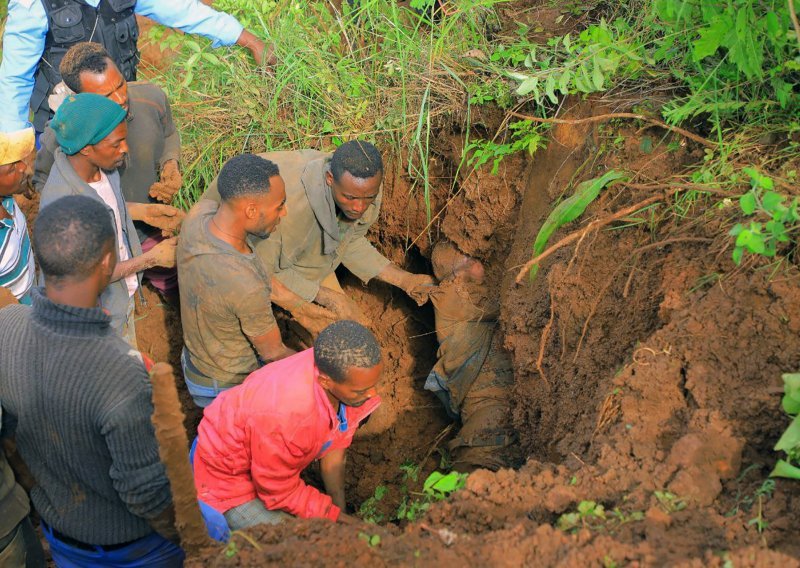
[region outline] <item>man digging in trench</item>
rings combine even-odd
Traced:
[[[510,403],[512,394],[513,374],[511,360],[498,344],[499,339],[495,334],[499,309],[497,298],[490,295],[485,283],[484,266],[478,261],[462,254],[450,243],[438,243],[434,249],[431,258],[435,276],[440,284],[430,296],[434,306],[437,337],[439,344],[438,359],[425,384],[425,388],[435,393],[451,417],[462,422],[457,436],[449,443],[454,468],[460,471],[470,471],[476,468],[498,469],[515,465]]]
[[[315,303],[331,311],[331,319],[352,319],[363,323],[365,319],[359,307],[343,292],[334,272],[341,263],[365,283],[375,278],[400,288],[420,305],[424,304],[433,288],[433,280],[429,275],[409,273],[382,256],[366,237],[368,230],[378,219],[382,197],[383,161],[377,149],[369,142],[351,141],[343,144],[331,154],[312,150],[271,152],[260,155],[278,165],[286,187],[288,215],[279,228],[267,239],[256,243],[255,251],[268,269],[273,271],[273,292],[279,289],[275,282],[284,284],[288,293],[272,297],[273,302],[287,310],[313,334],[319,331],[318,318],[311,328],[298,319],[309,303]],[[210,185],[203,197],[219,201],[216,179]]]
[[[318,517],[344,521],[354,520],[345,513],[345,453],[357,428],[381,403],[375,391],[384,369],[380,349],[372,333],[357,322],[343,320],[332,324],[320,332],[312,348],[265,366],[251,374],[243,384],[221,393],[206,410],[199,426],[194,459],[195,482],[199,500],[223,515],[230,531],[264,523],[278,523],[290,514],[303,518]],[[315,460],[320,460],[321,474],[327,495],[305,484],[299,474]]]

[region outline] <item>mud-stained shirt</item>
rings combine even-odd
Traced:
[[[248,338],[262,336],[276,325],[270,301],[270,277],[256,253],[243,254],[230,245],[211,234],[208,226],[219,205],[211,200],[200,200],[192,209],[184,221],[177,249],[177,262],[180,286],[181,312],[185,345],[193,365],[208,378],[228,385],[241,383],[248,374],[260,367],[256,352]]]
[[[382,190],[358,221],[347,222],[337,218],[334,211],[321,207],[314,207],[330,189],[325,182],[325,173],[328,169],[331,154],[310,150],[266,152],[260,156],[277,164],[286,187],[287,214],[270,238],[257,242],[256,253],[285,286],[307,301],[312,301],[318,293],[321,281],[342,264],[352,273],[365,283],[378,275],[390,262],[366,239],[366,234],[379,216],[382,198]],[[202,197],[219,202],[220,198],[215,178]],[[330,246],[324,227],[339,227],[334,246]]]

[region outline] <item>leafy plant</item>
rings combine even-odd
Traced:
[[[591,522],[597,520],[606,521],[606,515],[604,506],[593,501],[580,501],[575,512],[566,513],[561,515],[558,520],[556,526],[563,531],[575,531],[581,528],[586,528],[592,524]]]
[[[396,519],[414,521],[421,517],[430,507],[433,502],[445,500],[456,491],[464,487],[468,474],[463,474],[455,471],[445,474],[434,470],[424,482],[422,492],[412,492],[404,498],[397,511]],[[416,495],[416,498],[411,498],[411,495]]]
[[[522,120],[511,123],[508,127],[512,133],[508,143],[497,143],[491,140],[476,140],[468,144],[465,149],[465,154],[472,153],[467,163],[477,170],[491,160],[493,164],[491,174],[496,176],[501,161],[505,157],[521,151],[526,151],[529,156],[533,156],[537,150],[546,146],[546,140],[543,133],[548,127],[547,125],[535,124],[531,121]]]
[[[784,395],[782,399],[782,408],[792,418],[792,422],[775,445],[774,450],[784,452],[786,459],[779,459],[769,477],[780,477],[794,479],[800,479],[800,433],[800,373],[788,373],[782,375],[784,386]]]
[[[752,168],[744,168],[743,172],[750,177],[751,190],[740,197],[739,204],[743,213],[748,216],[757,215],[770,218],[767,222],[752,221],[747,224],[737,223],[731,230],[729,235],[736,237],[733,259],[736,264],[740,264],[745,251],[772,258],[777,254],[779,243],[790,243],[789,230],[795,228],[800,220],[800,211],[798,211],[798,198],[794,198],[789,205],[785,205],[786,198],[773,190],[774,186],[772,179]]]
[[[378,509],[378,503],[384,498],[388,491],[387,487],[383,485],[378,485],[375,489],[373,495],[364,501],[359,508],[358,515],[360,517],[367,523],[378,524],[384,521],[385,517]]]
[[[533,257],[540,255],[545,249],[551,235],[560,227],[576,219],[585,211],[586,207],[597,198],[601,190],[627,177],[627,173],[612,170],[599,177],[582,183],[578,186],[574,194],[560,203],[548,216],[538,233],[534,244]],[[536,263],[530,270],[530,279],[535,278],[539,267]]]
[[[687,501],[668,491],[655,491],[654,495],[662,509],[665,513],[670,514],[683,510],[687,507]]]
[[[381,544],[381,538],[379,534],[370,534],[363,532],[359,532],[358,537],[366,542],[370,547],[375,547]]]

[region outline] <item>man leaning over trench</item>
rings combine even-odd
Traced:
[[[433,278],[424,274],[414,274],[401,269],[379,253],[366,237],[368,230],[379,217],[384,169],[381,155],[371,143],[356,140],[344,143],[331,154],[312,150],[269,152],[261,155],[278,165],[286,185],[288,216],[277,231],[257,244],[255,252],[274,273],[272,301],[294,314],[312,301],[330,310],[340,319],[364,320],[359,307],[342,291],[334,271],[341,263],[365,283],[375,278],[400,288],[420,305],[424,304],[433,288]],[[203,196],[218,201],[217,183],[213,181]],[[284,284],[289,292],[283,294],[274,281]]]
[[[345,513],[345,453],[359,424],[380,405],[375,389],[383,370],[380,348],[371,332],[357,322],[342,320],[332,324],[320,332],[312,348],[270,364],[251,374],[243,384],[224,392],[206,409],[198,430],[194,460],[195,481],[199,500],[224,515],[230,529],[234,530],[265,523],[278,523],[289,514],[304,518],[318,517],[351,522],[351,517]],[[320,460],[320,469],[327,495],[304,483],[299,474],[315,460]]]
[[[125,162],[119,169],[121,191],[127,203],[154,203],[158,200],[169,205],[181,186],[182,180],[179,168],[180,150],[180,137],[173,121],[170,105],[165,92],[156,85],[142,82],[128,83],[102,45],[91,42],[83,42],[70,47],[61,62],[60,72],[64,82],[55,88],[65,91],[60,97],[52,96],[49,105],[56,112],[63,98],[74,93],[95,93],[109,98],[129,112],[126,118],[128,152]],[[52,168],[58,143],[54,132],[48,123],[40,139],[41,146],[36,155],[33,183],[37,191],[41,192]],[[152,268],[143,272],[143,278],[149,280],[158,291],[170,299],[177,295],[177,273],[176,269]],[[162,231],[136,220],[134,224],[144,253],[163,240]]]
[[[41,207],[45,206],[66,195],[86,195],[104,204],[116,227],[118,261],[110,284],[100,295],[100,305],[112,316],[112,327],[132,345],[136,346],[134,319],[134,296],[140,285],[138,273],[154,266],[175,267],[175,247],[178,239],[170,238],[143,254],[132,221],[139,219],[166,230],[176,230],[183,216],[176,216],[170,206],[154,204],[127,204],[121,192],[117,170],[124,162],[128,149],[126,141],[127,134],[126,111],[116,103],[105,97],[95,94],[84,93],[70,96],[63,102],[51,123],[59,145],[55,155],[55,162],[41,195]]]
[[[270,301],[270,278],[259,258],[253,252],[250,242],[253,238],[267,238],[286,214],[286,195],[278,167],[272,162],[251,154],[233,157],[224,165],[218,177],[218,185],[221,202],[202,199],[194,205],[185,222],[178,244],[177,259],[180,278],[181,312],[185,346],[182,355],[182,364],[187,388],[198,406],[205,407],[222,391],[238,384],[265,362],[279,359],[295,353],[283,344]]]
[[[182,565],[183,552],[177,545],[171,494],[152,425],[152,390],[142,357],[113,331],[110,317],[97,306],[99,296],[111,280],[117,259],[116,230],[105,206],[95,198],[69,195],[41,209],[32,233],[35,255],[44,277],[44,288],[33,288],[33,307],[18,305],[0,310],[0,390],[2,397],[4,434],[16,436],[17,449],[36,481],[31,496],[56,566],[87,567],[110,565],[117,567],[150,566],[169,567]]]

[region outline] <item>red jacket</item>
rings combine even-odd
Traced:
[[[341,433],[339,419],[324,390],[318,383],[318,372],[314,363],[312,348],[267,365],[251,374],[242,384],[221,393],[205,411],[198,430],[198,440],[194,463],[194,472],[198,498],[222,513],[257,497],[271,510],[282,510],[302,518],[323,517],[336,521],[340,511],[329,496],[305,484],[300,477],[301,470],[333,449],[349,447],[358,424],[380,405],[380,397],[374,397],[359,407],[345,407],[348,428]]]

